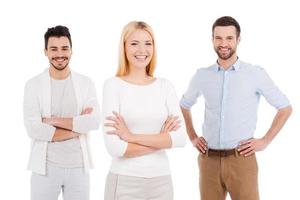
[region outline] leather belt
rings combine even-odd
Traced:
[[[236,153],[236,149],[220,150],[213,149],[209,149],[207,153],[207,156],[211,156],[226,157],[231,155],[235,155]]]

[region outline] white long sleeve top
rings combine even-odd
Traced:
[[[175,90],[172,84],[167,79],[158,78],[150,84],[146,85],[137,85],[129,83],[116,76],[105,81],[103,91],[103,98],[102,105],[104,118],[112,115],[112,111],[116,111],[122,115],[130,131],[135,134],[159,134],[163,124],[169,115],[179,116],[180,120],[182,120],[181,127],[176,131],[169,133],[172,141],[172,147],[183,147],[186,142],[186,136],[184,122]],[[110,172],[113,173],[123,175],[149,178],[161,176],[170,174],[169,163],[165,150],[160,150],[146,155],[130,158],[126,158],[123,156],[127,148],[128,143],[117,136],[105,133],[113,128],[103,126],[104,139],[107,150],[112,157],[112,162]]]
[[[23,114],[25,127],[29,136],[32,140],[31,150],[28,169],[36,173],[44,175],[46,174],[46,165],[47,147],[52,138],[55,133],[56,128],[42,122],[42,118],[51,117],[51,84],[49,71],[47,68],[44,72],[27,81],[24,91]],[[83,163],[86,172],[92,165],[92,163],[88,144],[88,137],[87,133],[92,130],[98,129],[100,122],[100,110],[97,98],[95,86],[91,80],[85,76],[79,74],[72,71],[71,73],[71,77],[74,88],[77,104],[76,116],[73,117],[73,131],[79,133],[80,133],[79,139],[83,154]],[[88,107],[93,107],[93,113],[86,115],[80,115],[83,109]]]

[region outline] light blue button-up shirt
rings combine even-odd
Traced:
[[[263,68],[256,66],[238,60],[227,70],[225,70],[217,64],[215,64],[207,68],[199,68],[191,80],[188,89],[180,101],[181,106],[189,110],[196,102],[198,97],[203,96],[205,100],[205,113],[204,122],[202,127],[203,135],[208,144],[208,147],[214,149],[229,149],[236,148],[241,141],[252,138],[256,127],[258,103],[261,95],[273,106],[277,109],[280,109],[289,106],[289,101],[285,95],[278,89]]]

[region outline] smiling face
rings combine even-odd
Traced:
[[[214,28],[213,35],[213,39],[212,39],[215,51],[220,59],[223,60],[228,60],[234,56],[236,56],[236,52],[237,46],[238,45],[240,41],[240,37],[237,37],[237,35],[236,28],[233,26],[217,26]]]
[[[147,31],[139,29],[137,29],[129,35],[125,42],[125,51],[129,66],[129,69],[134,68],[142,69],[140,68],[142,68],[146,70],[146,68],[149,64],[152,58],[154,49],[153,44],[153,40],[151,36]]]
[[[67,37],[61,36],[63,37],[50,37],[48,40],[47,50],[46,48],[45,51],[45,55],[48,57],[50,65],[56,69],[57,70],[61,71],[68,67],[72,52],[69,40]]]

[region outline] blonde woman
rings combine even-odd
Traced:
[[[153,76],[156,64],[156,55],[154,34],[150,26],[143,22],[138,22],[134,21],[126,25],[123,30],[120,43],[119,66],[116,76],[105,81],[103,92],[103,116],[105,117],[104,130],[104,136],[106,147],[112,158],[111,168],[106,181],[105,196],[105,200],[127,200],[144,199],[169,200],[173,199],[173,189],[168,160],[165,149],[176,147],[183,147],[186,141],[184,124],[181,123],[182,117],[179,104],[174,87],[170,82],[162,78],[157,78]]]

